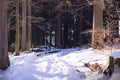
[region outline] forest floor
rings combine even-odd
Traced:
[[[101,51],[90,48],[86,49],[82,49],[73,48],[69,49],[62,49],[61,51],[54,53],[45,54],[44,52],[37,52],[23,53],[22,52],[20,56],[16,56],[10,55],[10,61],[11,65],[10,66],[7,70],[3,71],[0,71],[0,80],[107,80],[107,79],[104,74],[97,73],[99,72],[97,71],[92,72],[90,68],[89,68],[84,65],[86,63],[92,63],[90,64],[98,63],[103,69],[107,67],[108,66],[109,52],[107,51]],[[119,50],[116,52],[120,53],[120,50]],[[116,73],[112,75],[118,75]],[[114,77],[112,77],[111,80],[114,79]]]

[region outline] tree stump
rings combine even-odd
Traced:
[[[120,68],[120,58],[115,58],[111,56],[109,58],[109,65],[105,71],[104,72],[105,76],[106,75],[112,76],[113,72],[114,72],[115,66],[119,66],[117,67]]]
[[[114,58],[110,56],[109,59],[109,63],[108,70],[107,70],[110,77],[114,71]]]

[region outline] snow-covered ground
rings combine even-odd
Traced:
[[[8,69],[4,71],[0,71],[0,80],[105,80],[103,74],[98,74],[98,72],[92,72],[89,68],[84,66],[84,63],[99,63],[102,68],[106,68],[108,63],[108,57],[110,56],[105,55],[104,52],[93,49],[92,48],[80,50],[74,48],[70,49],[64,49],[59,52],[47,54],[43,54],[38,56],[37,55],[41,53],[35,53],[35,52],[24,54],[22,52],[20,56],[10,56],[10,60],[11,64],[9,68]]]

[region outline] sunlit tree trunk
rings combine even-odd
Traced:
[[[7,6],[6,8],[7,4],[6,5],[7,1],[8,0],[0,0],[0,12],[1,10],[0,15],[0,69],[4,70],[5,69],[10,65],[8,54],[8,33],[7,28],[8,30],[7,23]]]
[[[15,55],[19,55],[19,39],[20,41],[19,36],[19,0],[16,0],[16,40],[15,47],[16,45],[15,49],[16,47],[15,54]]]
[[[32,46],[32,34],[31,36],[32,32],[31,21],[32,16],[31,13],[31,3],[32,5],[31,0],[28,0],[28,48],[29,50]]]
[[[27,49],[27,34],[26,34],[27,32],[26,27],[27,29],[26,25],[26,21],[27,11],[26,6],[27,8],[27,1],[26,0],[22,0],[22,51],[28,50]]]
[[[92,41],[92,45],[96,42],[100,42],[98,41],[103,38],[99,37],[103,34],[103,4],[102,0],[94,0],[93,3],[93,28]]]

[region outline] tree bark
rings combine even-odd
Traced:
[[[31,4],[32,4],[31,0],[28,0],[28,51],[32,46],[32,33],[31,20],[32,17],[31,12]]]
[[[19,43],[20,45],[19,40],[20,40],[19,35],[19,0],[16,0],[16,45],[15,43],[16,47],[16,48],[15,52],[16,50],[15,55],[19,55]]]
[[[61,45],[61,13],[60,11],[57,18],[57,22],[58,26],[56,30],[56,46],[59,48],[63,47]]]
[[[7,4],[6,5],[7,1],[8,0],[0,0],[0,12],[1,10],[0,15],[0,45],[1,43],[0,50],[0,69],[4,70],[5,69],[10,65],[8,54],[8,33],[7,29],[8,31],[7,20],[7,6],[6,8]]]
[[[109,64],[107,68],[104,72],[105,75],[109,75],[110,78],[114,72],[115,69],[117,69],[117,71],[120,67],[120,58],[115,58],[111,56],[109,58]],[[118,66],[118,69],[116,67],[114,66]]]
[[[114,58],[113,57],[109,57],[109,62],[108,71],[110,72],[108,72],[110,76],[111,76],[114,71]]]
[[[81,8],[80,13],[80,28],[77,30],[81,30],[79,32],[80,36],[78,37],[79,43],[80,48],[82,45],[82,34],[81,33],[83,25],[82,22],[83,24],[82,20],[83,12]]]
[[[92,39],[92,45],[96,42],[98,41],[98,43],[100,38],[101,40],[100,36],[102,32],[103,34],[103,8],[102,1],[100,0],[94,0],[93,5],[94,6],[93,9],[93,26]]]
[[[27,33],[26,27],[27,29],[26,25],[26,21],[27,11],[26,7],[27,5],[26,1],[27,2],[26,0],[22,0],[22,51],[28,50],[27,49],[27,36],[26,31]]]

